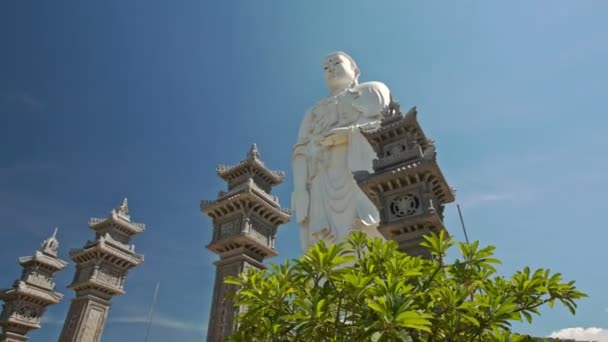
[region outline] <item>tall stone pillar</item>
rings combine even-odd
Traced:
[[[86,242],[83,248],[70,250],[69,256],[76,264],[76,270],[74,278],[69,288],[76,292],[76,297],[72,302],[60,336],[59,342],[98,342],[101,338],[111,304],[112,297],[124,294],[124,281],[129,270],[143,262],[143,255],[135,254],[134,245],[130,245],[130,238],[145,231],[145,225],[132,222],[129,213],[126,198],[120,207],[113,209],[108,217],[104,219],[92,218],[89,222],[90,228],[95,231],[96,235],[94,240]]]
[[[387,110],[379,126],[361,131],[375,150],[377,157],[373,162],[373,173],[362,171],[355,172],[355,178],[361,188],[377,207],[382,218],[378,230],[385,238],[398,242],[401,251],[411,255],[418,255],[430,258],[430,252],[420,245],[425,234],[445,230],[443,222],[443,212],[445,204],[454,202],[454,191],[448,185],[437,163],[434,143],[425,136],[417,120],[417,112],[414,107],[404,115],[399,111],[399,106],[393,102]]]
[[[54,291],[55,285],[53,279],[54,273],[64,268],[68,264],[56,256],[59,244],[56,237],[57,229],[54,234],[43,242],[41,247],[33,256],[19,257],[19,262],[23,269],[21,278],[16,280],[12,288],[0,290],[0,298],[5,302],[0,317],[0,326],[2,327],[1,342],[13,342],[28,341],[26,334],[31,330],[40,328],[41,319],[46,309],[50,305],[59,303],[63,296]]]
[[[243,162],[231,167],[220,165],[217,169],[218,175],[228,183],[228,192],[221,191],[215,201],[202,201],[200,210],[213,220],[213,238],[207,249],[220,256],[220,260],[215,262],[216,268],[215,283],[208,329],[207,342],[221,342],[234,331],[234,316],[238,313],[231,301],[226,298],[228,294],[233,293],[236,289],[234,285],[225,284],[224,279],[228,276],[236,276],[244,270],[250,267],[261,269],[265,268],[263,260],[277,255],[275,248],[275,236],[278,226],[289,221],[291,214],[289,210],[280,208],[277,196],[270,195],[272,187],[281,183],[284,178],[284,172],[268,170],[260,159],[260,155],[254,143]]]

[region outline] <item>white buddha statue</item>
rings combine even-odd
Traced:
[[[377,230],[379,214],[375,206],[360,189],[354,180],[352,172],[362,170],[372,171],[372,161],[376,156],[372,148],[360,132],[360,128],[378,125],[383,112],[390,102],[390,91],[383,83],[375,82],[357,83],[360,72],[354,60],[348,55],[342,52],[335,52],[326,57],[324,65],[324,76],[331,95],[318,102],[305,114],[293,152],[294,193],[292,195],[292,206],[301,229],[301,243],[304,251],[321,239],[327,243],[337,243],[347,236],[351,230],[360,230],[373,237],[380,236]]]

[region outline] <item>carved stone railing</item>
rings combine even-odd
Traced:
[[[261,196],[264,197],[270,201],[274,203],[278,204],[278,197],[273,195],[269,194],[260,187],[254,182],[249,183],[251,184],[252,188],[256,189]]]
[[[131,224],[143,230],[145,230],[145,224],[141,223],[131,222]]]
[[[90,218],[89,220],[89,224],[92,225],[100,223],[106,220],[105,218]]]
[[[373,159],[373,166],[374,170],[376,170],[398,163],[411,160],[418,159],[422,158],[423,154],[422,150],[420,145],[416,144],[413,148],[397,153],[377,159]]]

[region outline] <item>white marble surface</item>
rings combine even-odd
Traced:
[[[375,82],[358,83],[359,70],[353,59],[343,52],[336,52],[327,56],[324,63],[324,76],[330,92],[329,96],[319,101],[305,114],[293,152],[294,192],[292,196],[292,206],[296,214],[296,218],[301,230],[301,242],[303,251],[320,239],[330,243],[340,242],[352,229],[362,230],[371,236],[380,236],[377,231],[379,216],[377,209],[360,189],[353,178],[352,172],[360,170],[372,171],[372,162],[375,157],[375,153],[365,138],[361,134],[358,128],[368,125],[378,125],[382,112],[390,103],[390,91],[383,83]]]

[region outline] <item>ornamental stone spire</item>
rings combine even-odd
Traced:
[[[129,243],[132,237],[141,233],[146,229],[144,224],[132,222],[129,213],[126,197],[120,206],[112,210],[107,218],[91,218],[88,225],[95,233],[95,240],[87,241],[82,249],[72,249],[69,254],[70,258],[76,263],[76,271],[73,282],[68,287],[76,292],[76,297],[72,302],[60,336],[59,342],[98,342],[101,338],[113,297],[125,293],[124,286],[128,271],[143,262],[143,255],[135,254],[134,245]]]
[[[373,147],[378,157],[373,162],[373,173],[366,171],[355,172],[355,178],[363,191],[377,207],[380,213],[380,223],[378,230],[385,238],[398,242],[401,251],[411,255],[417,255],[430,258],[430,252],[419,244],[424,241],[423,235],[437,233],[445,229],[443,222],[443,213],[445,205],[454,201],[454,190],[450,188],[437,163],[434,143],[426,137],[417,120],[417,112],[415,106],[404,115],[400,112],[398,104],[392,102],[384,112],[384,117],[379,126],[372,126],[368,129],[363,129],[362,133]]]
[[[233,332],[234,317],[238,312],[227,296],[236,290],[235,286],[224,283],[224,277],[237,275],[249,267],[264,269],[263,260],[278,255],[275,246],[275,236],[278,226],[290,220],[291,212],[280,207],[277,196],[271,195],[271,189],[283,181],[284,173],[280,171],[272,171],[265,167],[255,144],[253,144],[244,161],[234,166],[217,166],[217,174],[228,183],[228,191],[221,191],[215,201],[202,201],[200,210],[213,220],[213,237],[207,249],[221,257],[216,263],[216,275],[207,338],[208,342],[222,341]]]
[[[248,153],[247,154],[247,158],[255,158],[260,159],[261,157],[256,144],[254,142],[251,147]]]
[[[21,278],[15,281],[11,289],[0,289],[0,298],[5,302],[0,315],[0,326],[2,327],[1,342],[13,342],[28,341],[26,335],[29,331],[40,328],[41,318],[48,306],[59,303],[63,296],[54,291],[55,285],[53,279],[54,273],[64,268],[68,264],[57,257],[59,243],[56,237],[57,227],[53,235],[45,240],[38,251],[34,255],[19,258],[19,262],[23,269]]]

